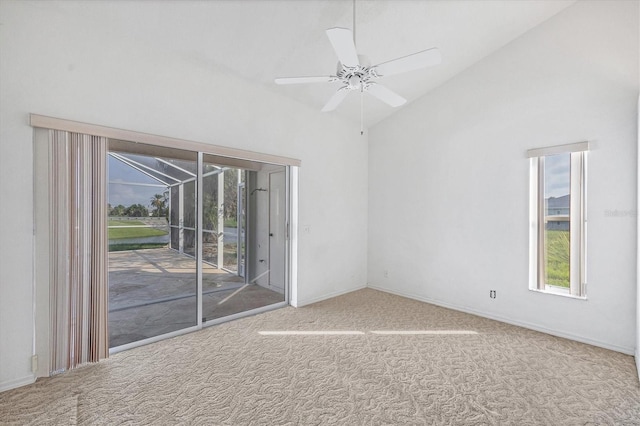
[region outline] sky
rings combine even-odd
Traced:
[[[127,207],[133,204],[141,204],[149,208],[152,197],[156,194],[161,194],[167,190],[162,187],[156,187],[133,185],[120,184],[116,182],[155,184],[161,184],[157,180],[153,179],[115,159],[110,156],[108,158],[109,172],[108,203],[112,206],[122,205]]]
[[[545,158],[545,193],[544,198],[559,197],[570,194],[570,154],[566,153],[562,154],[547,156]]]

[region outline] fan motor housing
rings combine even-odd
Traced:
[[[345,86],[349,90],[361,90],[367,88],[370,80],[376,77],[374,70],[370,67],[370,63],[367,57],[363,55],[358,55],[358,57],[360,64],[353,67],[346,66],[340,62],[337,63],[337,69],[336,76]]]

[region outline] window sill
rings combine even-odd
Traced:
[[[553,295],[565,297],[573,299],[584,300],[584,301],[588,300],[586,296],[577,296],[569,294],[569,290],[561,287],[547,286],[545,290],[535,289],[529,289],[530,291],[544,294],[548,294]]]

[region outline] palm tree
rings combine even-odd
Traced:
[[[151,205],[153,208],[153,215],[157,217],[163,216],[165,212],[166,202],[166,198],[164,194],[155,194],[151,199]]]

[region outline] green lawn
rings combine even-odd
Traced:
[[[138,220],[121,220],[109,219],[108,224],[108,226],[137,226],[144,225],[144,223]]]
[[[109,226],[121,226],[132,227],[130,228],[108,228],[108,238],[111,240],[115,239],[138,238],[167,235],[167,232],[159,229],[151,228],[135,228],[134,226],[144,225],[144,223],[140,221],[127,221],[109,220],[108,222]]]
[[[569,288],[570,284],[569,272],[570,262],[570,253],[569,248],[570,246],[569,231],[551,230],[545,230],[546,274],[546,284]]]
[[[233,218],[231,219],[225,219],[224,222],[224,226],[227,227],[237,227],[237,220]]]
[[[163,248],[167,246],[167,244],[161,243],[143,243],[139,244],[117,244],[109,246],[109,252],[124,251],[147,249]]]

